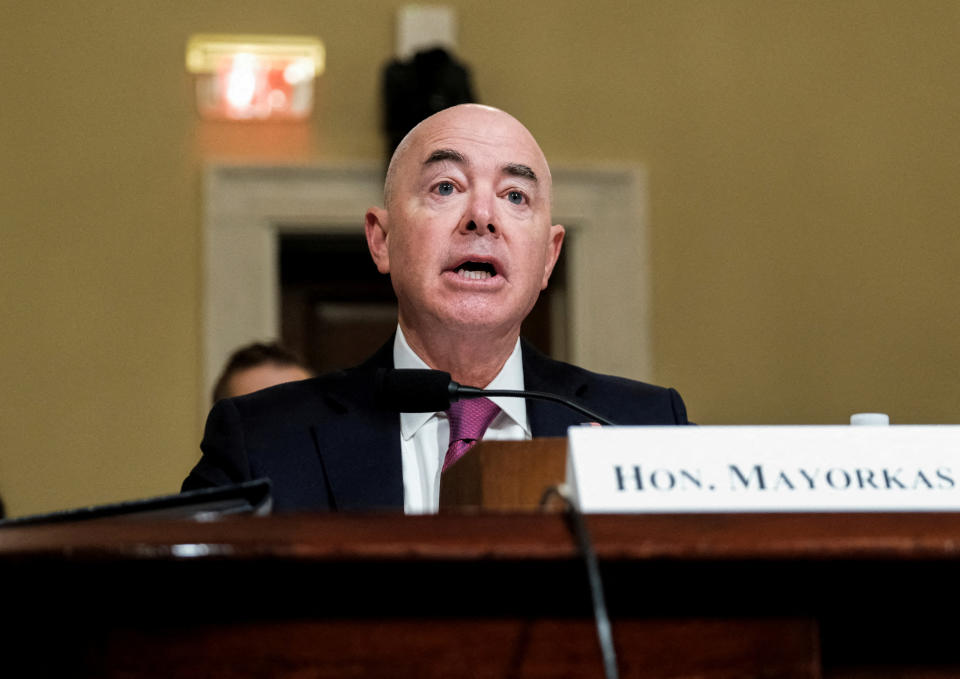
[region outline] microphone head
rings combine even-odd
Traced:
[[[400,412],[429,412],[446,411],[450,406],[450,395],[451,376],[448,372],[424,369],[381,369],[377,370],[375,390],[375,398],[378,405],[384,409]]]

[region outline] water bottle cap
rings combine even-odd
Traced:
[[[850,424],[853,425],[881,426],[890,424],[889,417],[887,414],[881,413],[856,413],[851,415],[850,420]]]

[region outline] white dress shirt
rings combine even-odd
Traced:
[[[407,514],[436,513],[438,509],[441,468],[449,442],[449,422],[445,412],[429,413],[400,413],[402,469],[404,491],[404,509]],[[520,398],[495,398],[491,398],[501,409],[483,436],[483,440],[523,440],[531,438],[525,400]],[[519,338],[513,351],[501,370],[487,388],[521,390],[525,387]],[[430,368],[409,346],[400,328],[398,326],[393,349],[394,367],[400,369],[425,369]]]

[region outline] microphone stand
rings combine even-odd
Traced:
[[[587,408],[565,398],[547,392],[511,390],[485,389],[461,385],[451,380],[449,387],[450,398],[451,402],[468,398],[491,397],[489,396],[504,397],[532,398],[554,402],[571,408],[585,415],[600,424],[614,426],[613,422],[601,415]]]

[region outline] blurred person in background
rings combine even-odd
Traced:
[[[222,399],[240,396],[283,383],[302,380],[313,377],[313,373],[297,355],[277,342],[263,343],[257,342],[238,348],[229,358],[214,387],[212,398],[214,404]]]

